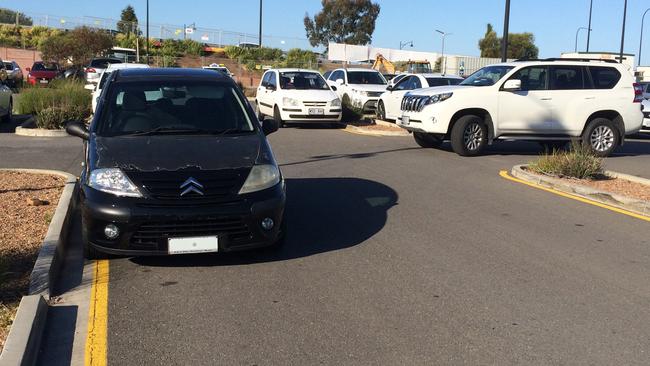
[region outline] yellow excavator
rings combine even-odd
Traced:
[[[374,62],[372,68],[378,71],[383,74],[395,74],[396,69],[394,64],[392,63],[388,60],[381,54],[377,54]]]
[[[384,57],[382,54],[377,54],[374,62],[372,68],[384,74],[395,74],[397,70],[395,65]],[[414,61],[410,60],[406,62],[406,72],[413,73],[432,73],[431,63],[427,61]],[[400,72],[405,70],[399,70]]]

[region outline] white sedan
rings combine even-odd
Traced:
[[[406,93],[416,89],[440,86],[457,85],[463,80],[461,77],[453,75],[431,74],[408,74],[398,81],[395,85],[389,86],[386,90],[380,97],[377,108],[377,118],[381,120],[395,120],[400,117],[400,107],[402,99]]]
[[[100,96],[106,81],[112,72],[118,69],[141,68],[149,68],[149,65],[145,64],[133,63],[118,63],[114,64],[109,64],[107,68],[102,72],[96,84],[90,83],[85,86],[85,88],[92,91],[92,102],[91,100],[92,112],[95,113],[97,102]]]

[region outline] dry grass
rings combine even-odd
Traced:
[[[0,221],[3,225],[0,231],[0,351],[3,346],[21,298],[28,291],[29,277],[42,242],[46,233],[64,185],[65,179],[60,176],[0,171]],[[28,205],[27,200],[31,198],[37,198],[49,203],[46,205],[36,206]]]
[[[576,143],[574,143],[569,151],[559,150],[554,150],[550,155],[543,155],[529,164],[529,169],[537,173],[559,177],[561,178],[566,177],[581,179],[593,179],[603,175],[603,167],[602,165],[603,159],[592,154],[588,148]]]

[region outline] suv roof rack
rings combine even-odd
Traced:
[[[538,61],[560,61],[581,62],[595,62],[616,63],[620,63],[616,60],[610,59],[599,59],[579,58],[548,58],[544,59],[519,59],[515,60],[515,62]]]

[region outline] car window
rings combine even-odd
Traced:
[[[268,71],[263,75],[263,76],[261,84],[263,87],[267,86],[268,82],[270,78],[270,76],[272,72]]]
[[[615,68],[609,67],[604,67],[590,66],[589,69],[594,88],[597,89],[611,89],[617,84],[621,77],[621,74]],[[647,86],[647,92],[650,92],[650,83]]]
[[[493,85],[507,74],[514,66],[503,66],[499,65],[497,66],[490,66],[484,67],[475,72],[466,79],[461,82],[460,85],[481,86],[489,86]]]
[[[103,72],[98,85],[98,89],[103,89],[104,85],[106,82],[112,71],[105,71]]]
[[[392,81],[394,84],[398,82],[403,79],[406,75],[407,74],[399,74],[401,75],[397,75],[394,79],[393,77]]]
[[[394,86],[393,90],[411,90],[409,89],[408,89],[410,85],[410,77],[408,78],[403,78]]]
[[[526,67],[519,70],[512,75],[509,80],[515,80],[517,79],[521,81],[521,91],[547,90],[547,75],[548,71],[546,66],[535,66],[533,67]]]
[[[348,84],[362,84],[381,85],[385,85],[386,81],[383,77],[379,72],[365,71],[348,71]]]
[[[313,89],[318,90],[326,90],[330,88],[319,73],[313,72],[280,72],[280,85],[281,89],[286,89],[309,90]]]
[[[167,130],[167,133],[203,134],[214,133],[240,133],[254,131],[254,126],[249,117],[243,100],[232,85],[225,83],[202,81],[159,81],[111,83],[106,90],[104,104],[96,128],[97,134],[101,136],[117,136],[150,131],[157,129]]]
[[[34,63],[32,69],[34,71],[58,71],[58,65],[54,63],[42,63],[38,62],[40,63]]]
[[[330,80],[337,81],[335,80],[341,79],[345,81],[344,75],[343,71],[339,70],[335,71],[330,75]]]
[[[273,87],[277,88],[277,84],[276,75],[274,71],[270,72],[269,80],[268,81],[268,85]]]
[[[550,69],[550,90],[565,90],[584,89],[584,83],[583,68],[579,66],[552,66]]]
[[[330,70],[326,71],[323,75],[323,76],[326,80],[330,78],[329,77],[332,72],[333,71]]]
[[[646,92],[649,93],[650,93],[650,84],[647,84],[646,87]]]
[[[417,89],[422,88],[422,85],[420,80],[419,77],[415,76],[413,76],[411,82],[411,89]]]
[[[14,69],[13,64],[14,63],[9,62],[5,62],[7,63],[4,63],[5,68],[10,71]]]
[[[108,64],[112,64],[121,63],[123,62],[121,60],[111,59],[95,59],[90,61],[90,67],[97,68],[107,68]]]

